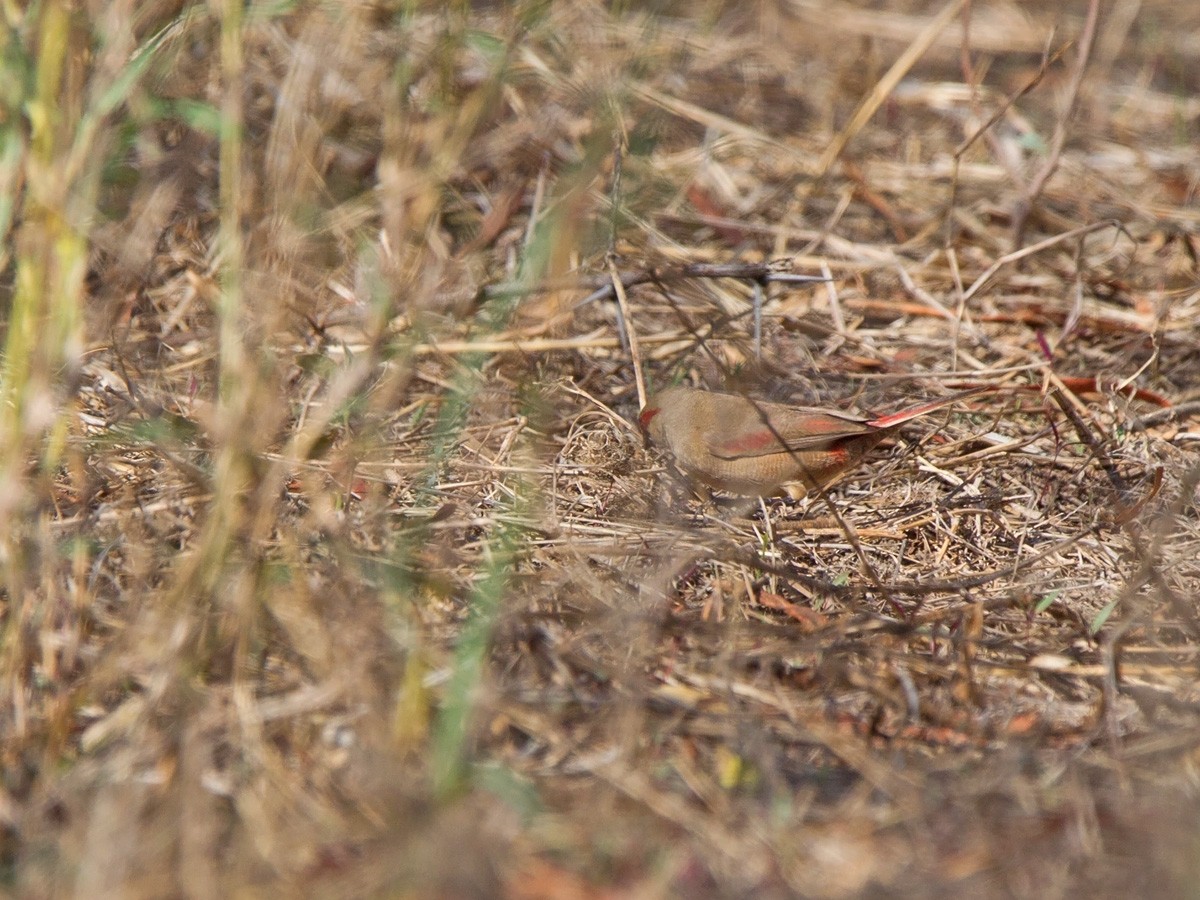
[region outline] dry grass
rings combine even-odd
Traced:
[[[616,14],[598,4],[262,5],[98,4],[67,17],[52,3],[11,21],[0,164],[5,310],[0,568],[0,886],[19,896],[879,896],[1190,896],[1200,872],[1196,755],[1200,742],[1200,534],[1195,526],[1198,287],[1197,12],[1166,0],[1108,3],[1089,42],[1086,5],[859,3],[662,4]],[[774,397],[878,409],[955,385],[996,389],[904,434],[823,497],[756,504],[696,500],[637,434],[634,356],[654,384],[677,378]],[[767,285],[760,350],[746,280],[681,276],[685,266],[780,260],[790,272],[831,274],[828,286]],[[630,277],[621,312],[608,286],[611,267]]]

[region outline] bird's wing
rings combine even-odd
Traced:
[[[754,407],[748,407],[740,414],[730,419],[720,435],[710,435],[707,448],[714,456],[724,459],[748,458],[790,452],[800,452],[827,449],[842,440],[876,431],[864,418],[824,410],[764,403]]]
[[[743,397],[723,403],[716,411],[721,427],[713,430],[706,443],[712,455],[724,459],[749,458],[788,452],[795,453],[830,449],[842,441],[870,434],[882,436],[910,420],[993,389],[987,386],[964,391],[876,418],[868,418],[821,409],[751,401]]]

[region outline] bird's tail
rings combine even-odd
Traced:
[[[993,390],[993,387],[986,386],[964,391],[942,398],[882,416],[869,421],[868,425],[878,428],[890,428],[948,406]]]

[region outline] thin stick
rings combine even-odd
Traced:
[[[609,253],[607,257],[607,262],[625,330],[625,336],[628,343],[638,396],[639,410],[645,407],[647,398],[638,338],[629,313],[629,308],[625,288],[616,266],[615,254]]]
[[[762,280],[757,280],[752,283],[753,287],[753,317],[754,347],[756,359],[762,359],[762,313],[765,300]]]
[[[828,263],[822,260],[822,275],[826,280],[826,288],[831,318],[838,334],[843,337],[846,335],[846,326],[845,319],[839,296]]]
[[[1064,44],[1052,55],[1045,55],[1037,73],[1015,92],[1011,94],[997,107],[992,116],[956,147],[953,156],[953,169],[950,185],[950,198],[947,207],[945,223],[945,249],[953,246],[955,234],[954,213],[956,206],[959,183],[959,172],[964,154],[1001,119],[1018,100],[1030,92],[1043,80],[1049,69],[1066,51],[1070,45]],[[976,91],[973,72],[969,65],[964,44],[963,55],[964,77],[971,83],[973,97]],[[1019,181],[1021,176],[1014,166],[1009,165],[1005,154],[996,152],[994,156],[1007,168],[1014,181]]]
[[[768,283],[800,284],[825,282],[827,278],[795,273],[785,270],[792,264],[788,261],[774,261],[763,263],[739,263],[721,264],[695,263],[661,269],[643,269],[620,276],[625,288],[649,283],[670,282],[692,279],[709,279],[730,278]],[[601,278],[558,278],[535,284],[512,282],[484,286],[481,292],[483,298],[491,299],[575,289],[593,291],[576,305],[580,306],[613,296],[611,278],[605,276]]]
[[[1129,485],[1120,474],[1101,442],[1077,410],[1075,404],[1082,405],[1078,398],[1055,377],[1056,387],[1051,396],[1072,424],[1081,441],[1086,445],[1105,472],[1112,492],[1114,505],[1123,530],[1129,540],[1136,559],[1140,561],[1139,569],[1128,579],[1121,600],[1132,599],[1142,584],[1151,583],[1194,637],[1200,636],[1200,621],[1187,601],[1167,582],[1155,560],[1157,553],[1156,541],[1147,542],[1136,522],[1123,515],[1131,503]]]
[[[1079,50],[1068,91],[1067,100],[1061,116],[1056,124],[1047,160],[1016,205],[1013,216],[1013,249],[1018,251],[1023,245],[1026,226],[1034,205],[1042,193],[1048,180],[1057,169],[1067,133],[1067,123],[1075,109],[1082,80],[1095,39],[1099,14],[1099,0],[1090,0],[1087,17],[1079,42]]]
[[[1038,252],[1065,240],[1105,228],[1112,227],[1124,232],[1124,226],[1117,220],[1111,219],[1079,227],[1055,236],[1048,238],[1033,245],[1015,250],[998,259],[982,273],[964,293],[959,302],[965,304],[1003,266]]]
[[[911,68],[929,48],[938,36],[965,5],[966,0],[953,0],[929,23],[875,86],[871,92],[863,101],[848,124],[827,148],[817,165],[817,175],[822,176],[826,174],[851,140],[866,124]]]

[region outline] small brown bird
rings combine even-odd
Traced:
[[[867,452],[903,423],[983,392],[986,388],[967,391],[876,418],[868,418],[835,411],[751,400],[742,396],[674,386],[650,398],[638,419],[655,443],[670,453],[682,472],[711,487],[746,495],[770,495],[785,485],[800,484],[806,489],[822,487],[863,458]]]

